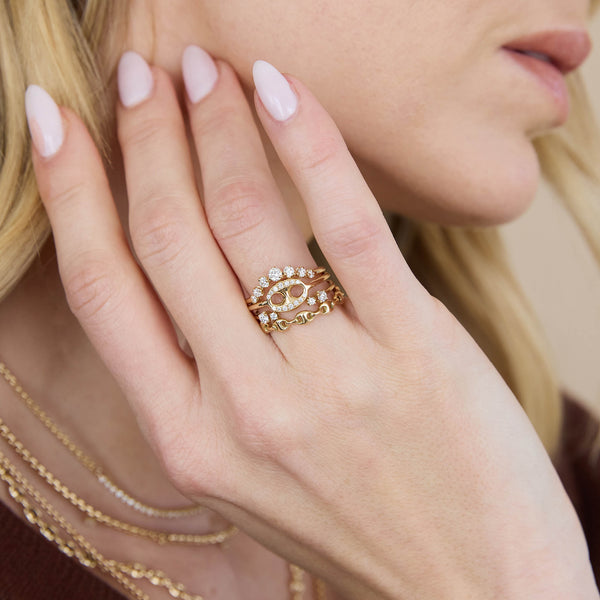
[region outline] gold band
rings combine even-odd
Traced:
[[[293,324],[304,324],[313,320],[317,315],[330,313],[336,303],[342,303],[345,296],[344,292],[330,279],[330,275],[324,267],[307,268],[286,266],[282,269],[273,266],[266,275],[258,278],[259,285],[252,290],[252,295],[246,299],[247,307],[254,314],[265,334],[276,330],[285,331]],[[289,312],[305,304],[316,308],[312,310],[299,310],[290,318],[284,318],[280,313]],[[291,294],[293,289],[303,288],[299,296]],[[321,283],[327,283],[328,287],[312,290]],[[279,297],[283,297],[283,301],[275,301]],[[308,284],[304,279],[310,279]]]

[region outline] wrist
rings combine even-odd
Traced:
[[[574,509],[555,519],[556,529],[551,533],[540,527],[528,527],[522,522],[519,528],[511,528],[513,535],[506,531],[487,532],[489,543],[484,543],[481,531],[479,552],[467,552],[462,562],[455,560],[457,555],[438,549],[430,553],[430,559],[408,560],[384,581],[370,581],[362,589],[346,586],[339,600],[410,600],[427,597],[443,600],[576,600],[600,600],[600,594],[595,579],[584,534]],[[514,535],[516,529],[521,529],[521,537]]]
[[[600,596],[589,557],[589,553],[583,532],[578,526],[578,531],[535,552],[520,551],[517,544],[513,544],[513,549],[507,549],[506,560],[493,561],[485,577],[486,570],[478,566],[471,568],[471,580],[462,572],[465,583],[462,587],[458,581],[453,592],[440,597],[452,600],[459,598],[483,600],[561,600],[600,600]],[[484,574],[485,579],[476,580],[480,574]]]

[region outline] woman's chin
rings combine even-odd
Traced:
[[[534,200],[539,185],[540,175],[540,166],[538,158],[529,143],[531,151],[519,161],[512,159],[489,168],[489,177],[482,177],[479,181],[475,180],[473,188],[474,193],[464,194],[455,199],[456,218],[454,224],[466,226],[495,226],[504,224],[515,220],[525,213]]]
[[[540,163],[530,140],[516,148],[500,153],[498,147],[492,156],[474,152],[469,156],[465,153],[461,156],[457,153],[452,161],[446,161],[437,171],[436,176],[421,182],[415,189],[422,191],[419,195],[410,199],[401,192],[396,196],[395,206],[383,207],[413,219],[437,223],[442,225],[484,227],[504,224],[518,218],[529,208],[535,197],[540,177]],[[404,188],[406,183],[397,182]]]

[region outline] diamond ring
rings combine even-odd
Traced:
[[[329,313],[334,308],[335,304],[343,302],[345,294],[332,280],[324,267],[316,267],[312,268],[287,266],[282,269],[278,267],[272,267],[267,275],[259,277],[258,284],[252,291],[251,296],[246,299],[247,306],[254,315],[266,334],[276,330],[286,331],[292,324],[304,324],[313,320],[317,315]],[[301,310],[297,312],[290,318],[283,317],[282,313],[286,313],[299,307],[305,303],[315,310]],[[326,288],[317,289],[318,284],[329,284]]]

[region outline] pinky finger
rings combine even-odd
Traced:
[[[129,400],[142,428],[154,446],[159,446],[160,431],[158,426],[168,413],[171,422],[175,414],[185,419],[185,405],[195,394],[198,382],[195,364],[181,349],[168,316],[150,284],[133,258],[122,228],[99,153],[83,122],[68,108],[59,109],[48,94],[39,86],[29,86],[26,95],[27,118],[34,142],[33,163],[40,194],[51,223],[61,278],[69,306],[104,362]]]

